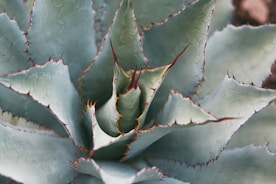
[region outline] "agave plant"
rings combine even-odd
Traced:
[[[267,25],[253,28],[249,26],[237,27],[227,25],[220,31],[216,31],[217,27],[215,23],[211,24],[212,16],[216,21],[220,15],[213,14],[216,4],[215,0],[196,0],[192,1],[174,0],[111,0],[35,0],[30,15],[22,0],[0,0],[0,9],[4,11],[0,15],[0,141],[0,182],[39,183],[86,183],[127,184],[134,183],[149,184],[218,183],[274,183],[276,179],[275,104],[271,102],[276,98],[276,91],[262,88],[262,83],[269,74],[270,67],[276,58],[276,25]],[[208,31],[212,24],[212,32]]]

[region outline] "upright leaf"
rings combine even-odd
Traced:
[[[82,84],[82,94],[85,100],[90,99],[94,102],[95,100],[100,107],[111,96],[112,90],[113,66],[113,59],[112,50],[110,44],[110,40],[112,41],[114,48],[118,58],[118,62],[125,70],[138,68],[138,69],[147,67],[147,62],[144,56],[142,49],[141,42],[136,23],[132,7],[132,1],[128,0],[123,0],[120,5],[120,7],[117,11],[112,24],[108,33],[105,37],[102,45],[99,52],[93,62],[86,70],[81,80]]]
[[[30,18],[29,13],[27,10],[27,8],[22,0],[0,0],[0,12],[6,12],[11,19],[15,19],[18,25],[22,31],[26,31],[28,27]]]
[[[212,11],[214,7],[214,0],[201,0],[188,6],[181,11],[169,17],[166,20],[159,23],[153,23],[151,27],[144,28],[143,37],[143,42],[146,56],[148,57],[151,66],[154,67],[166,64],[172,60],[182,49],[188,45],[187,51],[181,56],[175,66],[171,69],[157,93],[152,106],[149,118],[151,119],[160,109],[160,108],[164,103],[171,88],[175,89],[186,96],[193,94],[196,90],[197,85],[199,84],[203,77],[202,70],[205,58],[204,54],[207,37],[208,28],[212,15]]]
[[[93,22],[94,14],[92,10],[92,0],[71,0],[67,1],[61,0],[36,0],[32,12],[32,25],[28,33],[29,49],[30,54],[35,63],[42,64],[50,58],[56,59],[62,57],[65,63],[69,65],[70,75],[72,80],[76,84],[77,80],[81,75],[82,71],[87,67],[96,53],[96,49],[94,35],[94,26]]]
[[[241,27],[234,27],[229,25],[220,32],[216,32],[209,40],[206,50],[206,63],[204,75],[204,81],[199,89],[199,97],[202,98],[212,91],[223,79],[226,74],[233,76],[240,81],[248,83],[253,82],[256,86],[261,86],[263,81],[264,81],[270,72],[270,68],[276,57],[276,36],[276,25],[271,25],[256,27],[245,26]],[[214,72],[214,66],[216,66],[216,72]]]
[[[27,54],[23,52],[27,49],[25,45],[26,39],[22,32],[19,28],[15,21],[9,19],[9,18],[6,13],[2,13],[0,16],[0,66],[1,64],[0,71],[0,75],[7,73],[15,72],[18,70],[25,69],[31,66],[33,64],[32,63],[28,61],[28,59]]]

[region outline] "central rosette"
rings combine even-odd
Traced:
[[[115,52],[111,44],[112,51],[114,59],[114,72],[112,85],[113,87],[112,95],[108,101],[101,107],[96,111],[96,118],[98,123],[102,130],[111,136],[115,137],[121,134],[126,133],[134,129],[139,129],[143,128],[148,110],[153,98],[164,79],[167,72],[172,66],[176,61],[180,55],[184,52],[186,48],[169,64],[164,66],[151,69],[150,68],[139,70],[138,69],[126,71],[118,65],[118,60]]]

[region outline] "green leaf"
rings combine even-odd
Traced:
[[[170,15],[176,12],[181,9],[184,5],[184,1],[182,0],[172,0],[174,1],[168,0],[157,0],[145,1],[133,0],[134,8],[134,9],[136,16],[137,21],[140,26],[146,26],[151,23],[153,22],[157,22],[161,21],[166,18]]]
[[[11,19],[15,19],[15,20],[22,31],[23,31],[27,30],[30,18],[29,13],[23,1],[21,0],[0,0],[0,12],[6,12]],[[2,23],[1,24],[2,26]]]
[[[22,32],[19,28],[15,21],[9,19],[9,18],[6,13],[5,15],[3,12],[0,16],[0,66],[1,64],[0,71],[0,75],[2,75],[6,73],[16,72],[18,70],[25,69],[31,66],[33,64],[32,63],[28,61],[28,59],[27,54],[23,52],[27,49],[25,45],[26,39]],[[12,2],[14,1],[10,1],[8,2]]]
[[[94,13],[92,10],[92,0],[84,0],[80,1],[76,0],[71,0],[64,2],[64,0],[39,0],[35,2],[32,12],[32,26],[28,32],[29,52],[35,63],[42,64],[50,58],[57,59],[62,56],[65,63],[69,65],[70,75],[72,80],[76,84],[77,80],[81,75],[82,71],[88,66],[92,59],[96,54],[96,49],[94,36]]]
[[[180,93],[172,92],[167,101],[163,109],[159,114],[156,119],[157,125],[149,129],[143,130],[138,131],[138,135],[136,136],[134,141],[128,146],[128,150],[125,155],[125,159],[129,159],[132,158],[143,151],[147,148],[152,144],[162,138],[171,133],[174,134],[175,131],[180,131],[184,134],[189,131],[190,128],[197,125],[221,121],[225,119],[218,119],[211,115],[206,112],[197,105],[195,104],[188,98],[183,97]]]
[[[202,70],[204,58],[204,52],[208,27],[212,14],[212,10],[214,7],[214,1],[210,0],[202,0],[185,8],[185,9],[164,21],[159,24],[155,23],[143,32],[143,41],[145,53],[149,59],[151,66],[154,67],[167,64],[185,47],[188,45],[187,51],[181,56],[176,64],[170,71],[165,81],[164,87],[166,86],[168,93],[171,87],[187,95],[188,95],[194,92],[195,88],[202,78]]]
[[[199,84],[203,77],[202,69],[204,64],[204,53],[207,36],[208,28],[212,15],[212,11],[214,7],[214,0],[201,0],[185,8],[181,12],[177,13],[170,17],[165,21],[159,23],[155,23],[143,32],[143,42],[146,56],[148,57],[151,66],[154,67],[166,64],[172,60],[182,49],[188,45],[187,51],[178,59],[178,61],[168,74],[162,85],[158,91],[152,105],[149,119],[155,116],[156,113],[160,111],[160,107],[162,107],[165,102],[167,96],[172,88],[180,91],[183,95],[188,96],[194,93],[198,84]]]
[[[189,167],[182,163],[177,163],[173,161],[162,160],[154,159],[149,159],[149,161],[152,165],[156,165],[160,166],[160,169],[168,173],[169,176],[196,184],[200,184],[202,183],[206,184],[221,183],[228,184],[245,183],[258,184],[262,183],[269,184],[274,184],[276,180],[275,169],[276,171],[276,155],[268,151],[266,147],[247,146],[247,147],[237,149],[229,150],[222,152],[218,159],[211,162],[206,165],[202,165],[197,167]]]
[[[49,129],[46,127],[36,124],[32,122],[30,122],[25,119],[21,117],[15,116],[12,114],[7,112],[3,112],[0,108],[0,122],[2,122],[2,124],[8,127],[14,128],[15,129],[19,129],[22,131],[32,132],[38,130],[41,132],[43,132],[53,136],[53,135],[56,136],[58,135],[53,131]]]
[[[165,136],[150,146],[144,154],[149,157],[159,157],[177,160],[185,162],[189,165],[193,165],[205,163],[217,157],[219,154],[225,147],[232,135],[256,112],[268,105],[270,101],[276,98],[276,91],[272,90],[267,90],[250,85],[240,84],[233,79],[226,77],[223,82],[219,85],[215,91],[200,102],[200,106],[211,113],[216,117],[225,119],[225,121],[217,123],[209,123],[191,127],[183,131],[184,130],[175,131]]]
[[[36,131],[36,133],[30,133],[3,126],[0,122],[0,140],[1,138],[0,147],[0,173],[17,181],[25,183],[69,183],[76,175],[70,165],[70,161],[75,160],[77,152],[70,141],[70,140],[62,138],[49,136],[50,135],[43,135],[43,132]]]
[[[116,11],[119,6],[121,0],[111,0],[113,1],[107,0],[93,0],[93,8],[95,11],[96,12],[95,17],[95,27],[96,39],[97,47],[99,48],[101,45],[104,37],[110,27],[111,24],[114,17],[114,15]]]
[[[190,98],[184,97],[178,92],[176,91],[171,91],[171,93],[168,98],[166,103],[162,110],[157,116],[155,120],[158,124],[163,125],[171,124],[176,122],[179,124],[186,125],[190,123],[190,122],[197,123],[209,121],[217,121],[217,118],[206,112],[199,106],[193,102]]]
[[[231,149],[235,147],[243,147],[251,144],[258,145],[267,145],[270,151],[276,153],[276,138],[275,134],[276,130],[276,107],[275,103],[271,104],[255,114],[234,134],[229,143],[227,146],[227,149]]]
[[[210,27],[209,36],[213,34],[216,31],[221,30],[229,24],[233,15],[233,10],[234,8],[231,0],[217,0],[216,3],[214,14],[212,20]]]
[[[138,88],[133,88],[131,89],[125,93],[120,95],[119,98],[117,105],[118,111],[121,115],[120,119],[118,122],[118,126],[121,132],[128,132],[133,129],[137,126],[137,117],[139,116],[140,112],[140,100],[141,90]]]
[[[138,69],[147,67],[147,62],[144,56],[140,38],[135,20],[133,11],[132,6],[132,1],[128,0],[125,0],[121,2],[120,8],[117,12],[112,24],[107,35],[105,36],[103,44],[100,49],[97,55],[94,59],[92,64],[86,69],[85,73],[82,77],[81,81],[82,85],[82,95],[84,98],[84,100],[90,99],[93,101],[97,101],[98,106],[102,106],[112,94],[113,60],[112,49],[110,45],[110,40],[111,40],[118,58],[118,62],[121,67],[126,70],[138,68]]]
[[[93,131],[91,136],[93,141],[93,147],[90,151],[91,155],[93,158],[103,160],[103,159],[112,160],[120,160],[127,149],[127,145],[131,142],[132,138],[137,134],[134,130],[129,132],[125,134],[122,134],[117,137],[113,137],[104,132],[99,125],[95,115],[95,105],[89,104],[87,108],[86,115],[91,117],[90,126],[91,127],[87,126],[87,129]],[[112,156],[109,152],[113,152]],[[116,152],[113,151],[116,150]]]
[[[89,161],[88,159],[81,158],[74,162],[74,166],[78,172],[85,174],[88,174],[97,178],[98,178],[102,179],[105,184],[117,183],[124,184],[129,184],[136,183],[144,181],[158,180],[161,179],[162,175],[156,167],[153,167],[145,168],[137,172],[137,170],[129,166],[130,165],[114,162],[99,161],[95,162],[95,161],[91,159]]]
[[[28,94],[35,100],[39,103],[43,105],[48,107],[52,112],[62,123],[66,129],[76,145],[90,147],[89,140],[84,132],[87,130],[84,130],[83,115],[81,103],[79,96],[72,83],[69,76],[68,68],[63,64],[61,60],[55,62],[51,60],[46,64],[41,66],[37,65],[33,67],[28,70],[21,71],[21,72],[0,77],[0,83],[22,94]]]
[[[264,81],[270,72],[271,65],[273,64],[276,57],[276,36],[276,25],[269,25],[257,27],[244,26],[242,27],[234,27],[229,25],[223,30],[214,34],[209,40],[206,50],[206,63],[204,75],[205,80],[199,89],[199,96],[200,98],[205,96],[213,90],[223,79],[227,72],[230,76],[234,75],[237,80],[248,83],[253,82],[256,86],[261,86],[263,81]],[[214,73],[214,66],[216,66],[216,70]]]
[[[30,95],[26,94],[20,94],[16,92],[8,87],[3,86],[1,82],[0,83],[0,106],[3,111],[12,113],[15,116],[21,117],[29,121],[35,122],[37,124],[54,131],[61,136],[67,136],[67,134],[64,128],[54,115],[49,109],[49,108],[43,105],[36,102]]]

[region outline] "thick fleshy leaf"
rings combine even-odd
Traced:
[[[256,86],[261,86],[263,81],[264,81],[270,72],[271,65],[273,64],[276,57],[276,25],[269,25],[258,27],[242,26],[244,27],[234,27],[230,25],[220,32],[215,33],[209,40],[206,50],[206,62],[204,76],[205,80],[202,84],[201,88],[199,88],[199,97],[203,97],[215,89],[217,85],[221,82],[227,73],[231,76],[234,75],[237,80],[248,83],[253,82]],[[216,66],[216,72],[214,72],[214,66]],[[219,48],[218,45],[222,45]]]
[[[15,19],[18,25],[22,31],[27,30],[30,18],[29,13],[27,10],[27,8],[22,0],[0,0],[0,12],[6,12],[11,19]],[[5,27],[1,22],[1,27]]]
[[[112,136],[118,136],[121,132],[125,133],[135,128],[135,127],[139,129],[143,127],[147,113],[153,98],[155,94],[165,77],[170,68],[174,65],[180,55],[184,52],[186,48],[182,50],[174,60],[170,64],[152,69],[147,69],[139,70],[139,74],[137,74],[137,70],[130,70],[129,72],[125,72],[117,63],[117,57],[111,43],[111,45],[113,54],[115,62],[114,63],[114,69],[113,84],[112,82],[113,89],[111,98],[101,107],[97,111],[96,115],[99,122],[100,127],[107,133]],[[109,112],[109,116],[105,115]]]
[[[170,176],[176,178],[196,184],[208,184],[219,183],[230,184],[243,183],[258,184],[262,183],[269,184],[274,184],[276,180],[275,169],[276,171],[276,155],[268,151],[266,147],[259,147],[249,146],[247,147],[224,151],[217,160],[206,165],[202,165],[197,167],[188,167],[183,163],[177,163],[173,161],[154,159],[149,159],[149,162],[153,165],[157,165]]]
[[[213,93],[206,97],[200,104],[203,109],[210,112],[217,117],[220,118],[231,117],[227,120],[219,123],[210,123],[197,126],[191,127],[185,131],[176,131],[162,138],[150,146],[149,148],[144,154],[150,157],[159,157],[178,160],[185,162],[190,165],[195,165],[199,163],[205,163],[216,158],[219,153],[224,149],[227,143],[236,130],[243,124],[256,112],[268,105],[270,101],[276,98],[276,91],[272,90],[267,90],[248,85],[238,83],[233,79],[226,77],[224,80]]]
[[[95,11],[96,12],[95,17],[95,25],[96,41],[98,49],[101,46],[102,42],[102,41],[110,26],[114,17],[114,15],[116,11],[120,4],[120,1],[122,0],[111,0],[113,1],[107,0],[93,0],[93,8]]]
[[[121,132],[128,132],[133,129],[137,126],[137,117],[139,116],[140,112],[140,102],[141,90],[138,88],[133,88],[131,89],[125,93],[120,95],[119,98],[117,105],[118,111],[121,115],[120,119],[118,122],[118,126]]]
[[[53,130],[50,130],[46,127],[44,127],[40,125],[36,124],[32,122],[30,122],[25,119],[21,117],[15,116],[12,114],[7,112],[3,112],[0,108],[0,122],[2,122],[2,124],[8,127],[11,127],[15,129],[20,129],[21,131],[34,132],[37,130],[38,130],[42,133],[43,131],[46,135],[47,134],[54,136],[58,136],[57,135]]]
[[[276,129],[276,107],[275,103],[271,104],[255,114],[234,134],[226,148],[229,149],[236,147],[244,147],[244,146],[252,144],[257,145],[267,145],[270,151],[276,153],[276,134],[275,136]]]
[[[155,23],[147,30],[143,31],[143,42],[146,56],[148,57],[151,66],[154,67],[166,64],[172,60],[177,54],[181,50],[188,45],[187,51],[180,57],[178,61],[168,74],[162,85],[158,91],[152,105],[149,118],[151,119],[160,109],[165,102],[171,88],[181,92],[183,95],[188,96],[194,93],[198,84],[199,84],[203,77],[202,69],[203,67],[205,58],[204,53],[207,36],[208,28],[212,15],[212,11],[214,7],[214,0],[201,0],[190,5],[180,12],[170,17],[159,24]]]
[[[151,23],[153,22],[157,22],[161,21],[170,15],[180,10],[184,5],[184,0],[172,0],[174,1],[168,0],[153,0],[147,1],[133,0],[135,13],[136,15],[137,21],[140,26],[146,26]]]
[[[116,149],[115,149],[118,155],[114,154],[112,155],[120,156],[123,154],[126,149],[126,145],[128,144],[135,134],[135,132],[133,131],[126,134],[123,134],[117,137],[113,137],[104,132],[99,125],[97,119],[95,115],[95,107],[94,105],[90,105],[87,109],[87,112],[91,114],[92,123],[93,139],[93,153],[94,151],[97,158],[97,155],[101,155],[104,157],[106,157],[106,155],[110,156],[108,152],[104,153],[106,152],[104,150],[98,151],[102,154],[98,154],[97,151],[105,147],[109,147],[111,148],[115,146]]]
[[[34,5],[32,12],[32,25],[28,33],[29,51],[30,54],[35,63],[42,64],[50,58],[56,59],[62,57],[65,63],[69,65],[70,75],[74,83],[75,83],[80,76],[83,70],[88,66],[92,59],[96,54],[97,49],[95,45],[93,19],[94,21],[94,13],[92,10],[92,0],[84,0],[80,1],[76,0],[68,0],[65,4],[63,0],[37,0]]]
[[[228,23],[229,23],[231,19],[233,14],[233,10],[234,8],[231,0],[217,0],[216,3],[214,14],[212,20],[210,27],[209,36],[213,34],[216,31],[221,30],[225,27],[226,27]]]
[[[26,39],[22,32],[19,28],[15,21],[9,19],[9,18],[6,13],[2,13],[0,16],[0,66],[1,64],[0,71],[0,75],[7,73],[14,72],[18,70],[23,69],[30,67],[32,63],[28,61],[28,59],[27,54],[23,52],[27,49],[25,45]]]
[[[117,11],[113,21],[113,23],[107,35],[105,36],[103,45],[102,45],[98,54],[94,59],[92,64],[87,68],[84,75],[81,80],[82,86],[82,95],[84,98],[84,100],[90,99],[94,102],[96,100],[99,107],[111,96],[112,92],[113,60],[112,49],[110,45],[110,40],[111,40],[118,58],[118,62],[125,70],[138,68],[138,69],[147,67],[147,62],[144,56],[138,31],[132,7],[132,1],[128,0],[125,0],[121,2],[120,8]],[[93,88],[90,88],[92,84]]]
[[[155,167],[151,167],[145,168],[139,171],[126,164],[113,162],[100,161],[96,162],[94,160],[90,160],[82,158],[74,162],[74,166],[77,171],[84,174],[88,174],[97,178],[98,178],[102,179],[105,184],[111,184],[115,183],[126,184],[138,183],[139,182],[146,181],[159,180],[163,176],[161,172]]]
[[[70,161],[75,160],[77,152],[69,139],[60,138],[42,134],[38,131],[35,133],[30,133],[3,126],[0,122],[0,136],[1,140],[0,145],[0,173],[17,181],[25,183],[70,183],[76,175],[70,165]]]
[[[0,77],[0,83],[20,93],[29,95],[35,100],[39,103],[43,105],[48,107],[52,112],[61,122],[64,126],[72,138],[76,145],[90,147],[87,136],[84,129],[82,108],[80,99],[78,94],[70,80],[68,69],[62,62],[61,60],[55,62],[51,60],[46,64],[41,66],[37,65],[33,67],[28,70],[21,71],[21,72]]]
[[[0,106],[3,111],[12,113],[15,116],[21,117],[29,121],[35,122],[37,124],[54,131],[55,132],[61,136],[67,136],[67,134],[64,128],[61,124],[57,119],[53,113],[51,113],[48,107],[38,103],[28,94],[20,94],[11,89],[0,84]]]
[[[202,78],[202,70],[204,59],[204,52],[208,27],[212,15],[212,11],[214,7],[214,1],[210,0],[201,0],[187,7],[180,12],[159,23],[153,23],[153,25],[148,27],[143,33],[143,41],[145,52],[149,60],[152,67],[164,65],[170,62],[182,49],[188,45],[188,49],[179,59],[179,60],[166,77],[165,83],[168,93],[171,87],[187,95],[194,92],[195,88]]]
[[[172,91],[168,98],[168,99],[165,105],[162,110],[158,115],[155,121],[159,124],[164,125],[171,124],[175,122],[176,122],[183,125],[188,124],[191,122],[195,122],[199,123],[200,122],[211,121],[211,120],[215,121],[218,119],[206,112],[200,107],[191,100],[190,98],[184,97],[178,92],[174,91]]]
[[[156,122],[160,125],[149,129],[139,131],[137,136],[136,136],[134,141],[128,146],[129,148],[126,154],[125,159],[133,158],[135,156],[140,153],[147,148],[156,141],[172,132],[180,130],[184,133],[185,131],[189,131],[189,128],[198,124],[204,124],[208,122],[214,122],[223,121],[224,119],[219,120],[213,116],[206,112],[197,105],[193,103],[190,99],[184,97],[180,94],[176,92],[172,92],[167,101],[161,113],[157,117]]]

